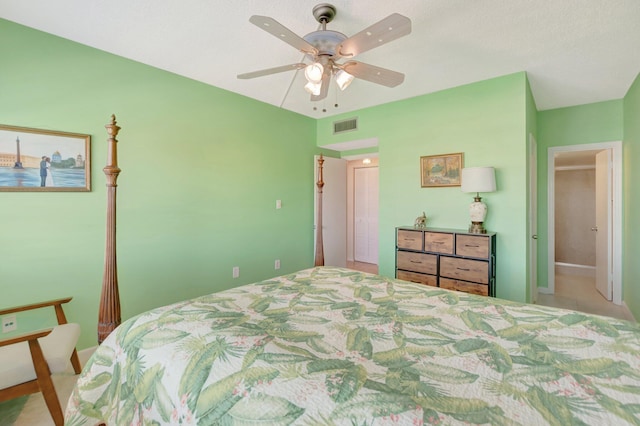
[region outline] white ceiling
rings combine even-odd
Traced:
[[[326,27],[350,36],[394,12],[408,16],[412,22],[412,34],[357,56],[356,60],[401,72],[406,75],[404,83],[392,89],[357,79],[344,93],[331,89],[326,100],[312,103],[303,88],[303,72],[287,72],[250,80],[238,80],[237,74],[299,62],[303,54],[249,22],[252,14],[270,16],[300,36],[316,30],[318,25],[311,12],[318,0],[0,0],[0,17],[215,86],[315,118],[324,117],[521,71],[527,71],[538,110],[542,110],[622,98],[640,71],[640,0],[406,0],[393,2],[388,0],[331,0],[337,9],[337,17]]]

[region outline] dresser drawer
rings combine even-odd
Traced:
[[[489,269],[489,262],[442,256],[440,259],[440,275],[445,277],[485,284],[489,283],[488,275]]]
[[[440,278],[440,287],[443,288],[453,290],[485,296],[489,296],[489,286],[484,284],[480,284],[446,278]]]
[[[401,251],[397,251],[397,269],[401,269],[415,272],[419,272],[433,275],[437,274],[437,256],[435,255]]]
[[[403,280],[408,281],[424,284],[436,287],[437,285],[437,277],[434,275],[429,275],[418,273],[398,270],[396,273],[396,278]]]
[[[425,251],[428,251],[440,253],[453,254],[453,249],[454,235],[450,233],[425,232],[424,237]]]
[[[397,237],[397,247],[401,249],[407,249],[420,251],[423,250],[423,232],[419,231],[398,230]]]
[[[489,243],[490,242],[488,237],[481,236],[461,235],[456,235],[456,255],[474,257],[486,259],[489,257],[490,250]]]

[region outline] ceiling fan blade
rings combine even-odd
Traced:
[[[284,72],[294,70],[299,70],[305,68],[307,64],[301,63],[294,63],[296,64],[291,64],[272,68],[260,70],[252,72],[237,75],[237,79],[250,79],[263,76]]]
[[[327,96],[330,84],[332,70],[332,66],[325,65],[324,68],[321,83],[321,88],[320,92],[317,96],[315,95],[311,95],[311,101],[318,101],[326,98]]]
[[[357,78],[369,81],[371,82],[389,87],[394,87],[400,84],[404,81],[405,74],[356,61],[349,61],[341,66],[342,69]]]
[[[338,55],[344,57],[352,57],[401,37],[407,35],[411,32],[411,19],[397,13],[394,13],[343,41],[336,49]]]
[[[250,17],[249,21],[255,25],[285,42],[302,52],[308,54],[315,56],[319,52],[316,48],[274,19],[269,17],[257,15],[254,15]]]

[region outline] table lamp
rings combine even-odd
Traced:
[[[493,167],[469,167],[462,169],[461,180],[461,192],[475,192],[474,202],[470,204],[470,210],[471,224],[469,227],[469,233],[485,233],[487,232],[483,225],[487,212],[487,205],[481,201],[480,192],[493,192],[496,190],[495,171]]]

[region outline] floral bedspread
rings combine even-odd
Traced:
[[[84,368],[66,408],[66,425],[153,425],[157,424],[204,425],[396,425],[449,424],[534,425],[605,425],[640,424],[640,328],[637,324],[565,310],[522,304],[435,288],[339,268],[314,268],[152,310],[124,322],[100,346]]]

